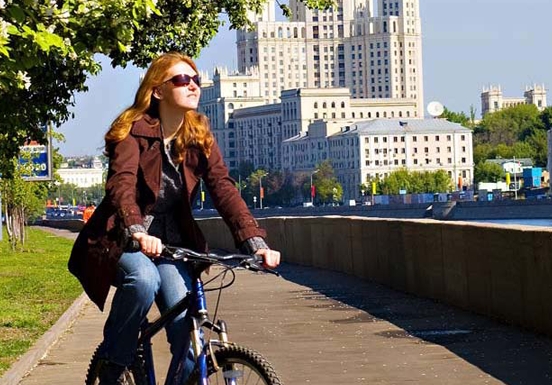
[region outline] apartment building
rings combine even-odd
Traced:
[[[312,135],[312,130],[317,127],[316,122],[320,121],[337,127],[341,127],[350,123],[367,119],[402,117],[410,117],[414,115],[417,104],[412,100],[353,99],[350,94],[350,90],[344,88],[310,89],[303,89],[282,90],[280,103],[246,107],[234,110],[229,118],[228,125],[235,133],[236,146],[234,146],[237,163],[249,161],[257,168],[282,169],[283,163],[282,142],[286,139],[299,135]]]
[[[80,188],[87,188],[104,182],[103,178],[104,172],[103,166],[99,158],[95,157],[90,167],[76,167],[74,168],[62,167],[56,170],[57,173],[65,184],[73,184]]]
[[[260,96],[260,90],[258,73],[254,71],[241,74],[236,72],[234,73],[225,68],[215,68],[212,80],[205,74],[202,78],[202,90],[200,106],[200,110],[209,118],[211,129],[220,147],[226,162],[231,169],[238,167],[237,143],[236,132],[232,118],[235,110],[246,108],[253,106],[261,106],[266,104],[266,99]]]
[[[242,161],[251,161],[255,167],[283,168],[282,141],[291,138],[307,136],[314,123],[319,120],[338,126],[369,119],[423,118],[423,93],[421,27],[418,0],[391,1],[387,0],[337,0],[335,6],[327,10],[310,10],[300,1],[290,0],[289,4],[294,14],[292,21],[276,21],[275,0],[268,0],[261,13],[248,15],[256,27],[252,31],[239,30],[237,36],[238,70],[234,73],[224,69],[216,69],[212,81],[204,82],[200,109],[210,118],[212,129],[230,168],[236,168]]]
[[[283,170],[314,171],[317,164],[326,159],[330,159],[336,175],[344,190],[344,199],[356,199],[360,196],[359,185],[375,178],[382,178],[401,168],[419,172],[445,170],[455,186],[471,186],[473,182],[473,168],[472,131],[457,124],[441,119],[374,119],[349,123],[317,121],[311,125],[307,134],[301,134],[284,141],[282,147]]]
[[[496,86],[492,85],[484,88],[481,94],[481,106],[482,116],[502,109],[524,104],[535,104],[540,111],[547,107],[547,93],[544,85],[539,85],[527,86],[522,97],[504,97],[503,95],[501,86]]]

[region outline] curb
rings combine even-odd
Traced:
[[[50,349],[73,323],[80,314],[82,309],[89,301],[86,294],[82,293],[64,313],[58,320],[31,348],[13,364],[10,368],[0,379],[0,385],[16,385],[20,383],[21,379],[29,373],[49,351]]]

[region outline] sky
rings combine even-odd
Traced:
[[[469,113],[471,105],[476,109],[476,117],[480,116],[480,94],[483,88],[492,85],[501,85],[504,97],[521,97],[526,87],[535,84],[544,84],[548,91],[552,83],[552,0],[420,0],[422,28],[424,95],[425,106],[431,101],[438,101],[452,111]],[[89,92],[75,95],[74,117],[57,129],[65,135],[66,142],[56,144],[63,156],[95,155],[102,153],[103,137],[113,119],[132,102],[139,83],[140,70],[133,67],[113,69],[105,58],[101,58],[103,72],[87,81]],[[196,62],[201,70],[211,72],[215,66],[222,65],[232,69],[236,68],[235,32],[223,27],[208,47],[203,50]],[[549,105],[552,98],[550,93],[547,97]]]

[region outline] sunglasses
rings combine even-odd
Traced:
[[[201,85],[201,78],[197,74],[192,76],[185,74],[178,74],[167,80],[163,83],[171,82],[175,87],[188,87],[192,80],[199,88]]]

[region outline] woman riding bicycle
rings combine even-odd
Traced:
[[[105,150],[110,160],[106,186],[106,196],[82,230],[75,243],[69,263],[69,270],[77,276],[90,298],[103,310],[110,285],[117,287],[104,331],[103,356],[107,362],[100,374],[100,385],[122,384],[122,372],[133,361],[140,327],[154,301],[161,311],[173,306],[190,290],[192,270],[188,263],[169,261],[158,257],[162,250],[162,243],[205,251],[208,246],[192,214],[192,205],[202,178],[215,206],[231,231],[237,246],[263,256],[266,267],[277,267],[281,253],[269,249],[264,240],[265,234],[251,214],[230,177],[205,116],[197,112],[200,95],[200,80],[195,63],[187,56],[172,52],[160,56],[151,64],[135,96],[134,104],[116,117],[105,137]],[[173,357],[170,366],[184,365],[184,380],[193,368],[192,357],[176,357],[175,352],[187,351],[190,323],[183,312],[166,330]],[[140,252],[125,251],[124,247],[131,239],[140,245]]]

